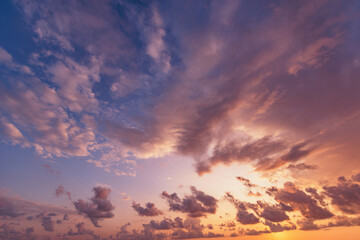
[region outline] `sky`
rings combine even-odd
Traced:
[[[192,239],[297,240],[304,239],[335,240],[339,239],[356,240],[360,233],[360,2],[356,0],[294,0],[219,0],[209,1],[72,0],[2,0],[0,7],[0,239],[50,239],[149,240]]]

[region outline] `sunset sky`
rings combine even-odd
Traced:
[[[360,235],[360,0],[206,0],[143,1],[139,0],[2,0],[0,7],[0,239],[59,239],[156,240],[189,239],[299,240],[306,239],[333,240],[358,240]]]

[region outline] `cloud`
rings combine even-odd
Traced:
[[[289,61],[288,73],[296,75],[299,70],[306,68],[318,68],[322,66],[327,59],[332,50],[340,43],[338,35],[337,37],[329,38],[324,37],[319,39],[313,43],[308,45],[306,49],[299,53],[294,55]]]
[[[267,204],[261,204],[261,205],[263,209],[262,214],[261,212],[260,216],[269,221],[274,222],[281,222],[289,219],[288,215],[286,214],[284,210],[276,206],[271,206]]]
[[[22,143],[24,139],[24,137],[23,135],[17,127],[13,124],[8,122],[7,122],[4,118],[0,119],[0,131],[1,135],[2,135],[12,140],[10,141],[15,144],[20,143]]]
[[[300,228],[298,229],[306,231],[314,230],[318,230],[321,228],[316,224],[315,224],[313,220],[309,219],[304,219],[297,221],[297,225],[298,224]]]
[[[59,185],[57,189],[56,188],[55,193],[56,197],[58,197],[62,195],[67,195],[68,198],[71,202],[72,200],[71,193],[69,191],[65,191],[65,189],[63,185]]]
[[[21,216],[22,214],[18,212],[16,207],[14,206],[10,200],[10,199],[0,196],[0,216],[6,216],[13,217],[13,218]]]
[[[211,232],[204,233],[205,226],[201,224],[200,219],[189,218],[184,221],[178,217],[173,220],[169,219],[165,219],[159,222],[153,220],[148,224],[143,224],[143,229],[130,231],[127,228],[132,224],[128,223],[120,227],[120,231],[116,233],[115,239],[121,239],[144,240],[157,240],[164,239],[168,240],[173,239],[182,239],[205,238],[212,238],[223,237],[223,234],[218,234]],[[162,230],[162,232],[156,232],[153,230]]]
[[[270,231],[265,229],[265,230],[248,229],[247,229],[244,233],[244,235],[255,236],[263,234],[271,233]]]
[[[52,232],[54,231],[54,222],[51,218],[51,216],[42,216],[41,218],[42,226],[43,226],[45,231]]]
[[[358,173],[354,175],[351,177],[351,180],[356,182],[360,182],[360,173]]]
[[[299,190],[294,184],[290,182],[286,182],[283,189],[280,189],[275,195],[275,200],[279,202],[284,202],[282,203],[288,204],[295,210],[299,210],[305,218],[314,219],[326,219],[331,217],[334,215],[327,209],[319,206],[316,200],[309,195],[308,195],[303,191]]]
[[[243,177],[238,176],[238,177],[235,178],[244,184],[244,186],[246,186],[248,188],[252,188],[257,186],[257,185],[250,182],[250,180]]]
[[[182,218],[178,217],[177,216],[174,220],[167,218],[164,219],[160,221],[157,221],[151,220],[149,224],[144,224],[143,226],[146,228],[150,228],[156,230],[168,230],[176,228],[185,228],[185,226]]]
[[[210,171],[211,167],[216,165],[220,163],[227,164],[227,165],[233,162],[250,162],[264,159],[273,154],[277,153],[285,148],[285,144],[281,141],[273,138],[269,136],[267,136],[260,139],[241,145],[235,142],[230,142],[223,146],[219,145],[215,146],[212,156],[205,163],[201,162],[197,164],[197,171],[199,175],[203,174]],[[208,167],[206,169],[204,165]]]
[[[84,222],[79,222],[81,223],[77,223],[75,226],[77,230],[76,232],[71,229],[69,230],[67,235],[70,236],[78,236],[89,235],[93,237],[93,239],[100,239],[100,235],[96,235],[94,232],[94,231],[86,229],[85,226]]]
[[[256,217],[253,213],[249,213],[248,211],[240,209],[238,209],[236,216],[237,221],[244,225],[255,224],[259,223],[260,222],[259,218]]]
[[[356,214],[360,213],[360,185],[347,179],[344,177],[339,177],[337,186],[324,186],[323,188],[327,196],[331,199],[331,203],[344,213],[351,214]]]
[[[189,218],[184,221],[184,225],[186,230],[182,229],[178,229],[173,232],[172,231],[171,238],[176,239],[183,239],[202,238],[211,238],[222,237],[225,235],[221,234],[216,234],[211,232],[205,233],[203,231],[206,227],[201,224],[201,220],[199,219],[197,219]]]
[[[24,230],[26,231],[16,231],[18,230],[11,228],[9,225],[11,224],[3,223],[4,224],[0,225],[0,239],[12,239],[16,240],[18,239],[35,240],[38,238],[32,233],[34,233],[34,229],[33,227],[29,227]]]
[[[271,232],[281,232],[285,231],[294,230],[296,229],[296,225],[292,223],[289,225],[282,225],[278,223],[276,224],[273,223],[268,221],[265,221],[264,224],[265,225],[269,226]]]
[[[148,38],[148,44],[146,50],[147,54],[153,58],[161,67],[164,72],[167,73],[171,68],[170,61],[170,57],[166,50],[165,42],[164,39],[166,34],[166,30],[164,28],[164,24],[158,11],[155,7],[153,7],[152,12],[152,16],[151,20],[152,26],[152,30],[149,31]]]
[[[140,206],[140,204],[138,204],[134,201],[133,200],[132,207],[139,215],[140,216],[157,216],[162,214],[164,213],[160,210],[156,208],[154,203],[147,203],[145,208]]]
[[[48,164],[42,164],[42,165],[46,170],[48,172],[51,174],[54,174],[58,176],[60,175],[60,171],[58,170],[56,170],[52,169],[50,165]]]
[[[254,214],[247,211],[247,208],[245,203],[238,200],[234,198],[234,197],[231,193],[227,192],[225,196],[225,198],[237,208],[236,220],[242,224],[244,225],[255,224],[259,223],[260,222],[259,218],[254,215]]]
[[[197,190],[193,185],[190,188],[192,194],[186,196],[181,200],[176,193],[170,195],[165,190],[161,195],[162,198],[166,199],[169,205],[171,211],[178,211],[189,214],[188,216],[196,218],[205,216],[208,214],[215,214],[218,206],[217,204],[218,200],[211,196],[204,193],[204,192]]]
[[[12,56],[4,49],[0,47],[0,63],[11,63],[12,61]]]
[[[289,164],[287,168],[294,171],[303,170],[313,170],[318,168],[318,166],[314,165],[309,165],[304,163],[300,163],[298,164]]]
[[[307,156],[313,151],[317,148],[314,146],[309,147],[305,148],[309,143],[306,141],[295,144],[289,148],[287,152],[283,153],[280,157],[276,158],[266,158],[260,159],[256,165],[256,170],[261,171],[266,171],[275,169],[287,163],[295,162]]]
[[[69,218],[68,214],[64,214],[63,219],[64,221],[68,221],[69,219]]]
[[[71,157],[86,157],[92,162],[119,175],[135,175],[135,167],[126,172],[124,166],[114,172],[115,167],[131,156],[142,158],[167,155],[171,153],[189,155],[195,159],[196,170],[200,175],[211,171],[217,164],[252,163],[258,171],[267,171],[311,156],[314,150],[306,140],[311,138],[313,145],[341,141],[336,133],[340,127],[335,122],[343,122],[359,108],[358,86],[356,82],[356,52],[344,51],[356,47],[356,19],[342,15],[352,9],[353,1],[337,3],[266,4],[261,15],[255,3],[208,3],[204,13],[204,3],[193,4],[191,12],[186,5],[174,2],[170,3],[139,4],[127,1],[113,3],[105,2],[99,6],[95,0],[84,5],[75,1],[66,5],[50,1],[40,3],[18,0],[17,6],[41,49],[23,57],[37,70],[33,77],[17,75],[9,68],[4,79],[11,84],[2,85],[0,110],[6,113],[5,120],[19,131],[7,124],[6,131],[19,136],[19,132],[27,139],[21,140],[7,133],[6,138],[24,146],[33,147],[42,156]],[[260,34],[256,36],[246,29],[251,14],[243,9],[255,9],[258,16],[251,27]],[[9,52],[1,48],[0,61],[18,64]],[[314,15],[324,19],[324,25],[314,21]],[[334,135],[334,139],[320,136],[319,132]],[[295,16],[297,21],[288,21]],[[303,38],[295,38],[299,33]]]
[[[95,227],[101,227],[98,223],[99,220],[102,220],[106,218],[110,218],[114,217],[113,211],[115,207],[113,206],[108,198],[111,191],[110,189],[99,187],[94,187],[93,189],[94,195],[94,197],[92,197],[90,202],[87,202],[81,199],[78,200],[74,202],[74,205],[76,209],[80,214],[84,214],[85,216],[89,218]]]

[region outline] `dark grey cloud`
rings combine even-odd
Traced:
[[[277,153],[285,149],[286,147],[285,143],[279,140],[273,138],[269,136],[267,136],[258,140],[251,142],[243,144],[233,141],[225,144],[219,144],[215,146],[211,157],[206,161],[198,162],[196,166],[198,174],[201,175],[205,173],[210,172],[212,167],[220,163],[228,165],[234,162],[254,162],[258,160],[263,161],[269,156],[273,154]]]
[[[234,197],[230,192],[226,193],[225,198],[235,206],[237,210],[236,219],[239,222],[244,225],[252,224],[256,224],[260,222],[259,218],[257,217],[252,213],[248,212],[247,208],[246,203],[240,201],[234,198]],[[250,205],[250,208],[254,210],[255,209],[256,211],[256,206],[254,205]]]
[[[307,146],[309,145],[309,141],[305,141],[296,144],[292,146],[284,153],[279,157],[266,157],[261,159],[257,162],[255,166],[257,171],[266,171],[275,169],[288,163],[290,163],[298,161],[303,158],[307,156],[313,151],[317,148],[314,146]],[[302,165],[300,165],[300,167],[305,167]]]
[[[328,222],[323,228],[334,227],[345,227],[356,226],[360,226],[360,217],[351,218],[346,216],[338,216],[334,217],[333,221]]]
[[[238,209],[236,216],[237,221],[244,225],[255,224],[259,223],[260,222],[259,218],[254,215],[253,213],[249,213],[248,211],[240,209]]]
[[[299,227],[300,230],[309,231],[314,230],[318,230],[322,228],[319,225],[315,224],[313,220],[311,219],[300,219],[302,220],[298,220],[297,223]]]
[[[85,201],[81,199],[78,200],[74,202],[74,205],[77,211],[81,214],[83,214],[90,219],[94,226],[99,227],[98,221],[106,218],[110,218],[114,217],[113,211],[115,207],[112,204],[108,198],[111,191],[110,189],[101,187],[93,187],[94,197],[92,197],[90,202]]]
[[[280,208],[282,207],[267,205],[269,204],[265,204],[265,205],[266,206],[262,205],[263,209],[260,215],[260,216],[269,221],[274,222],[281,222],[286,220],[290,220],[288,216],[283,209]]]
[[[155,204],[153,203],[148,202],[145,207],[141,207],[140,204],[138,204],[134,201],[133,200],[132,207],[139,215],[140,216],[157,216],[163,214],[163,212],[155,207]]]
[[[191,217],[202,217],[208,214],[216,214],[217,204],[218,200],[211,196],[206,194],[203,192],[198,190],[193,186],[190,187],[191,195],[188,195],[181,199],[176,193],[168,194],[165,190],[161,195],[161,197],[167,200],[168,203],[171,211],[179,211],[187,214]]]
[[[356,214],[360,213],[360,186],[359,184],[347,179],[344,177],[339,177],[337,186],[324,186],[323,188],[327,196],[331,199],[331,203],[337,207],[343,212],[349,214]]]
[[[184,222],[183,222],[182,218],[178,217],[177,216],[174,220],[167,218],[164,219],[160,221],[151,220],[149,224],[144,224],[143,226],[147,228],[151,228],[155,230],[168,230],[176,228],[185,228]]]
[[[332,217],[333,215],[327,208],[320,207],[316,199],[307,194],[303,191],[298,189],[293,183],[289,182],[284,184],[284,188],[279,190],[275,194],[275,200],[289,205],[295,210],[299,210],[305,218],[314,219],[326,219]]]
[[[313,170],[318,168],[318,166],[316,165],[309,165],[304,163],[301,163],[297,164],[289,164],[287,168],[291,170],[297,171],[298,170]]]
[[[299,160],[304,157],[305,157],[311,153],[315,148],[316,147],[312,147],[305,149],[304,148],[309,143],[305,141],[297,144],[291,147],[291,149],[285,154],[281,156],[281,160],[288,162],[294,162]]]

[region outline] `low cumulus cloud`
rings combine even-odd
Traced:
[[[29,227],[24,230],[20,230],[14,229],[11,225],[7,223],[4,223],[0,225],[0,239],[8,240],[9,239],[20,240],[24,239],[29,240],[34,240],[38,239],[36,235],[34,233],[34,229],[33,227]]]
[[[145,207],[140,206],[140,204],[138,204],[134,201],[133,200],[132,207],[139,215],[140,216],[157,216],[163,214],[163,212],[155,207],[155,204],[153,203],[148,202]]]
[[[167,200],[168,203],[171,211],[178,211],[189,214],[188,216],[196,218],[205,216],[208,214],[215,214],[218,206],[218,200],[211,196],[206,194],[202,191],[198,190],[193,186],[190,187],[191,195],[186,196],[181,199],[176,193],[168,194],[165,190],[161,195],[161,197]]]
[[[274,223],[269,221],[265,221],[264,224],[265,225],[269,227],[271,232],[280,232],[293,230],[297,229],[296,225],[292,223],[291,223],[288,225],[282,225],[279,223]]]
[[[75,231],[72,229],[69,230],[67,235],[70,236],[84,236],[88,235],[92,237],[94,239],[100,239],[100,235],[96,235],[93,231],[85,228],[85,226],[84,222],[80,222],[75,225],[76,229],[76,231]]]
[[[41,222],[41,224],[43,227],[45,231],[52,232],[54,231],[54,222],[52,218],[51,219],[52,215],[50,214],[51,215],[43,213],[42,213],[38,215],[37,214],[37,218],[39,218]]]
[[[305,218],[314,219],[326,219],[332,217],[333,215],[329,210],[323,207],[319,206],[317,200],[312,197],[296,187],[294,183],[287,182],[284,184],[284,188],[278,190],[278,191],[275,195],[275,200],[289,205],[295,210],[299,210]]]
[[[260,222],[260,218],[256,217],[254,213],[249,212],[247,206],[246,208],[246,203],[240,201],[236,199],[235,198],[231,193],[227,192],[225,196],[226,199],[235,206],[237,210],[236,219],[239,223],[244,224],[242,225],[256,224]]]
[[[81,199],[78,200],[74,202],[74,205],[79,214],[83,214],[90,219],[94,226],[96,227],[100,227],[99,223],[98,225],[99,220],[102,220],[108,218],[113,218],[114,216],[113,211],[115,207],[112,204],[108,198],[111,191],[110,189],[101,187],[94,187],[93,189],[94,195],[91,199],[90,201],[85,201]]]
[[[323,188],[327,196],[331,199],[331,203],[344,213],[351,214],[356,214],[360,213],[360,185],[355,181],[348,179],[344,177],[339,177],[337,186],[324,186]],[[357,175],[351,178],[357,180]]]

